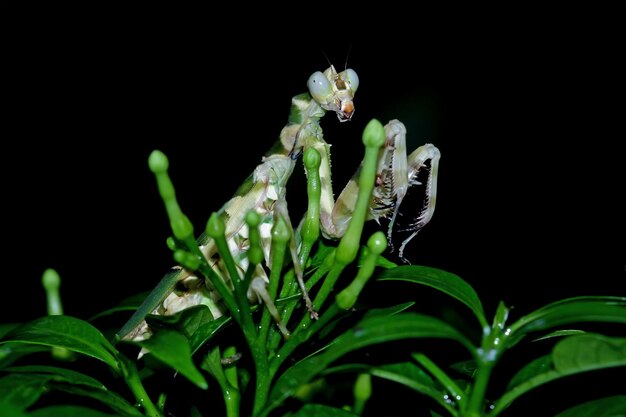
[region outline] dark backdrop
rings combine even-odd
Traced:
[[[45,314],[44,296],[39,284],[44,268],[55,267],[63,278],[62,292],[66,313],[84,318],[138,292],[151,289],[173,262],[164,240],[169,234],[165,213],[146,161],[152,149],[161,149],[169,156],[180,203],[199,230],[253,169],[285,124],[292,95],[305,91],[308,75],[333,63],[341,69],[346,63],[357,71],[361,79],[353,122],[341,124],[332,116],[321,121],[328,142],[332,143],[336,193],[348,179],[361,158],[360,133],[370,118],[403,120],[409,129],[409,150],[429,140],[442,151],[437,209],[433,220],[408,247],[410,261],[458,273],[477,289],[490,316],[500,299],[524,312],[556,299],[583,294],[625,295],[623,130],[614,128],[623,121],[623,66],[620,62],[619,27],[613,25],[610,12],[564,11],[496,11],[498,19],[462,16],[450,21],[444,13],[435,25],[430,14],[420,9],[409,22],[399,21],[405,11],[374,6],[367,18],[341,16],[338,9],[319,14],[291,16],[274,24],[258,17],[253,24],[230,16],[195,12],[124,13],[116,11],[28,12],[7,15],[3,45],[2,181],[4,233],[1,321],[26,320]],[[303,185],[300,167],[288,194],[295,200]],[[216,25],[223,18],[227,29]]]

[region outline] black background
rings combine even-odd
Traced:
[[[346,7],[313,8],[272,21],[259,17],[247,22],[237,11],[161,10],[47,10],[6,12],[3,40],[2,184],[4,227],[1,321],[25,321],[45,314],[45,299],[39,283],[44,268],[56,268],[63,278],[62,293],[66,314],[86,318],[136,293],[151,289],[173,262],[165,243],[169,226],[146,160],[153,149],[160,149],[168,155],[179,202],[199,230],[257,164],[286,122],[291,96],[305,91],[307,76],[332,64],[342,69],[346,63],[360,75],[354,120],[340,125],[333,115],[322,120],[326,140],[332,144],[335,192],[348,180],[363,154],[359,136],[368,120],[399,118],[409,127],[409,150],[430,141],[441,149],[438,203],[434,219],[408,247],[411,262],[441,268],[460,275],[476,288],[490,317],[500,299],[522,312],[565,297],[587,294],[625,295],[624,194],[624,107],[623,26],[616,26],[611,10],[457,10],[435,13],[419,7],[414,12],[374,3],[361,18]],[[288,194],[295,199],[304,185],[298,172]],[[253,12],[269,12],[258,6]]]

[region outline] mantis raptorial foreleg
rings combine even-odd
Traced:
[[[399,257],[405,261],[404,250],[407,244],[432,218],[436,203],[437,176],[440,152],[433,144],[426,144],[419,147],[407,156],[406,149],[406,129],[399,120],[391,120],[385,127],[386,141],[379,154],[376,183],[372,195],[367,220],[374,220],[378,222],[382,218],[390,218],[387,235],[388,241],[393,248],[392,232],[401,205],[410,187],[414,185],[419,185],[418,176],[424,169],[429,171],[424,193],[424,205],[417,212],[415,219],[404,231],[410,231],[411,235],[402,241],[399,251]],[[322,156],[320,168],[321,185],[320,208],[320,218],[321,232],[326,238],[339,239],[344,235],[352,216],[358,195],[358,179],[360,171],[358,168],[335,202],[332,191],[330,169],[330,160],[328,144],[318,141],[311,144]]]

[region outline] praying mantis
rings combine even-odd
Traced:
[[[307,81],[308,91],[293,97],[288,122],[280,133],[279,139],[264,156],[254,171],[217,213],[224,220],[226,240],[238,270],[245,271],[248,266],[246,252],[250,245],[250,232],[244,218],[248,212],[255,211],[260,217],[260,236],[266,265],[271,269],[270,256],[271,228],[280,217],[292,232],[288,247],[291,259],[304,302],[312,318],[318,317],[303,282],[303,270],[314,242],[299,234],[302,222],[294,234],[286,203],[286,186],[300,156],[308,149],[315,149],[320,155],[319,175],[321,191],[319,195],[319,230],[326,239],[339,239],[344,235],[353,213],[358,191],[359,168],[335,201],[332,187],[330,146],[324,139],[319,120],[328,112],[334,112],[340,122],[350,121],[355,111],[354,97],[359,85],[359,79],[355,71],[349,68],[338,73],[332,64],[325,72],[316,71]],[[427,168],[424,204],[408,228],[411,235],[400,244],[399,255],[402,259],[405,246],[431,219],[435,210],[438,166],[441,152],[433,145],[426,143],[407,156],[405,140],[406,129],[400,121],[392,120],[384,126],[386,140],[379,152],[376,181],[370,202],[367,220],[389,219],[387,237],[391,243],[392,231],[400,206],[410,186],[418,184],[418,174]],[[186,308],[200,304],[206,304],[216,319],[225,313],[214,288],[197,274],[177,265],[160,282],[116,335],[121,339],[139,341],[150,337],[151,330],[145,320],[147,314],[172,315]],[[270,311],[283,335],[287,337],[290,333],[281,321],[277,310],[267,292],[268,276],[264,266],[258,265],[253,274],[247,294],[251,302],[262,301]],[[212,239],[205,233],[196,240],[199,248],[219,277],[232,286],[227,270]]]

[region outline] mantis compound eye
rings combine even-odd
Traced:
[[[352,91],[353,93],[358,89],[359,83],[359,78],[355,71],[349,68],[339,74],[339,76],[347,85]]]
[[[310,93],[314,100],[321,104],[325,104],[328,100],[328,99],[332,94],[332,88],[330,82],[322,72],[318,71],[311,75],[307,83],[308,88]]]

